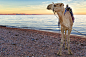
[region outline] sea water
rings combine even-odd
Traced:
[[[14,28],[18,28],[29,29],[42,30],[54,32],[57,32],[58,33],[60,28],[58,26],[58,18],[54,15],[0,15],[0,25]],[[74,21],[73,25],[73,29],[75,29],[76,31],[72,30],[71,34],[82,35],[86,35],[86,15],[74,15],[75,20]],[[78,32],[76,32],[77,30]]]

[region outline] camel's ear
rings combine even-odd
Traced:
[[[62,4],[61,2],[60,6],[64,6],[63,2]]]

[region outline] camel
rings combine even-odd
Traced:
[[[70,34],[72,30],[73,23],[71,15],[69,11],[67,11],[64,15],[65,7],[64,9],[64,4],[62,3],[54,3],[56,4],[52,3],[54,4],[49,4],[47,7],[48,10],[52,10],[57,13],[58,17],[59,17],[59,21],[61,26],[61,34],[62,36],[61,41],[60,48],[57,54],[58,55],[62,55],[62,48],[64,41],[65,43],[65,49],[68,49],[68,53],[68,54],[72,54],[71,50],[70,49]],[[68,30],[68,32],[67,43],[66,42],[66,34]],[[67,44],[68,42],[68,48],[67,48]],[[64,34],[64,32],[65,32],[65,33]]]

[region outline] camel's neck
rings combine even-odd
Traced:
[[[57,13],[59,17],[59,21],[61,25],[63,23],[64,13],[63,12],[59,12]]]

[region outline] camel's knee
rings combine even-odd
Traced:
[[[61,44],[65,43],[63,42],[62,40]]]
[[[67,41],[68,44],[70,44],[70,41]]]
[[[70,38],[68,38],[67,41],[68,45],[70,42]]]

